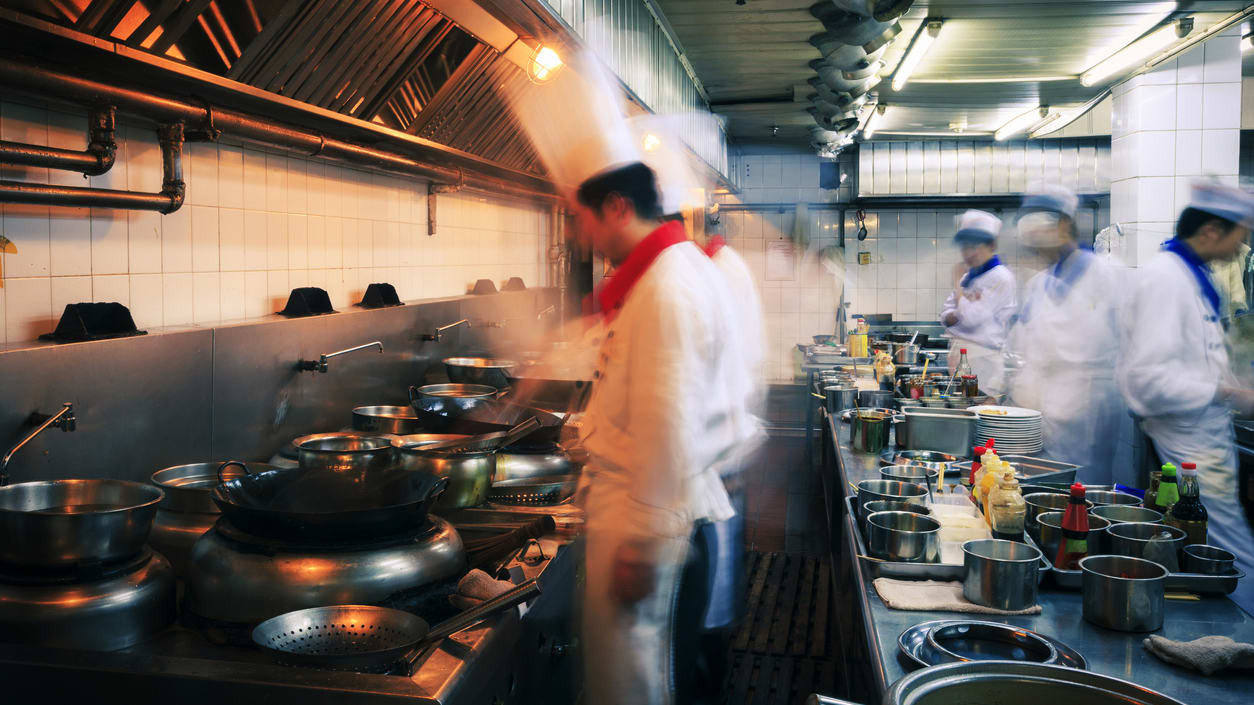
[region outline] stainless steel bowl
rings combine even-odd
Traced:
[[[892,500],[921,505],[925,504],[927,493],[926,487],[913,483],[890,480],[867,479],[857,483],[857,505],[861,507],[874,500]]]
[[[335,470],[378,470],[385,469],[394,463],[396,455],[389,438],[340,433],[319,434],[298,438],[293,442],[297,449],[299,466],[304,469]]]
[[[1231,573],[1234,567],[1235,557],[1233,553],[1217,547],[1203,544],[1192,544],[1184,547],[1183,552],[1184,568],[1186,572],[1213,575],[1221,575]]]
[[[992,622],[956,620],[952,622],[943,623],[929,629],[926,638],[931,651],[945,663],[972,661],[1003,660],[1049,664],[1058,661],[1059,653],[1052,643],[1030,630],[1008,624]]]
[[[104,562],[125,558],[139,553],[147,540],[158,505],[164,496],[161,489],[148,484],[110,479],[67,479],[21,483],[0,487],[0,562],[16,565],[49,568],[64,567],[79,563]]]
[[[941,470],[921,465],[891,465],[880,467],[880,476],[885,479],[925,485],[929,490],[935,486],[940,476]]]
[[[1091,490],[1086,492],[1086,499],[1090,501],[1096,506],[1127,506],[1140,505],[1141,498],[1122,492],[1099,490]]]
[[[1069,502],[1069,495],[1063,495],[1052,493],[1033,493],[1024,495],[1026,508],[1025,519],[1025,530],[1039,545],[1039,526],[1036,518],[1042,513],[1059,511],[1064,513]],[[1092,503],[1086,500],[1086,507],[1092,510]]]
[[[1038,549],[1027,544],[997,539],[979,539],[965,542],[962,546],[964,557],[964,568],[963,595],[967,600],[976,604],[1003,610],[1015,611],[1030,608],[1037,602],[1041,553]]]
[[[914,465],[937,470],[942,474],[949,470],[951,464],[959,460],[956,456],[938,451],[926,450],[900,450],[893,455],[892,464],[897,465]]]
[[[1061,525],[1065,515],[1065,512],[1044,512],[1037,516],[1039,538],[1037,542],[1047,560],[1053,560],[1057,553],[1063,537]],[[1088,518],[1089,530],[1087,539],[1088,553],[1092,555],[1107,553],[1107,537],[1106,530],[1110,525],[1108,521],[1099,517],[1090,515]]]
[[[402,467],[417,472],[425,472],[448,479],[448,485],[434,505],[434,509],[458,508],[476,506],[485,502],[496,471],[497,455],[489,451],[474,451],[450,454],[446,452],[424,451],[423,446],[447,440],[457,440],[470,436],[455,434],[410,434],[392,440]]]
[[[499,396],[501,392],[498,388],[484,384],[471,384],[449,383],[447,384],[434,384],[426,385],[417,388],[417,395],[421,398],[459,398],[463,399],[476,398],[490,399]]]
[[[421,426],[413,409],[408,406],[366,406],[354,408],[352,414],[352,428],[358,431],[400,435],[420,432]]]
[[[454,383],[467,384],[487,385],[499,389],[503,389],[509,386],[508,376],[518,364],[514,361],[505,359],[476,357],[452,357],[443,360],[449,380]]]
[[[929,516],[915,513],[890,511],[871,514],[867,517],[868,533],[868,549],[872,556],[892,561],[934,563],[939,561],[940,549],[939,533],[940,523]]]
[[[892,405],[894,393],[890,390],[861,390],[858,394],[858,398],[859,406],[865,408],[887,408]]]
[[[840,384],[829,384],[822,387],[826,409],[829,414],[836,414],[847,409],[854,408],[856,404],[858,390],[855,386]]]
[[[1183,530],[1163,524],[1143,523],[1123,523],[1114,525],[1108,528],[1108,549],[1111,554],[1145,559],[1162,565],[1170,572],[1179,572],[1179,552],[1184,547],[1187,536]]]
[[[1145,632],[1157,630],[1162,626],[1165,606],[1165,585],[1168,571],[1164,566],[1144,559],[1122,556],[1103,555],[1083,557],[1078,564],[1082,570],[1083,614],[1085,620],[1102,627],[1124,632]]]
[[[1106,519],[1113,524],[1124,523],[1161,523],[1163,519],[1163,513],[1142,507],[1119,505],[1106,505],[1091,509],[1090,514]]]
[[[886,705],[964,705],[978,703],[985,705],[1122,705],[1184,705],[1179,701],[1133,683],[1097,673],[1063,666],[1005,661],[978,661],[938,665],[910,673],[893,684],[882,701]],[[839,701],[817,698],[817,703]]]
[[[931,511],[926,505],[894,500],[874,500],[859,506],[860,525],[865,537],[869,531],[866,518],[875,513],[882,512],[908,512],[925,515],[930,515]]]

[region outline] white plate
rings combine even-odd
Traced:
[[[1042,416],[1040,411],[1025,408],[1008,406],[991,406],[981,406],[976,409],[979,418],[996,419],[1038,419]]]

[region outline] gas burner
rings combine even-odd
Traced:
[[[0,563],[0,584],[9,585],[27,585],[48,586],[78,584],[106,579],[134,572],[152,560],[154,553],[146,547],[138,553],[118,560],[103,562],[81,562],[68,566],[53,568],[40,568]]]
[[[222,623],[255,624],[288,611],[331,604],[382,604],[416,590],[454,580],[465,573],[467,561],[460,536],[450,523],[431,515],[427,524],[411,533],[363,542],[303,544],[251,536],[220,520],[213,529],[202,536],[192,548],[186,580],[185,608],[200,618]]]

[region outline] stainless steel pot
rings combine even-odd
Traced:
[[[51,568],[70,566],[77,563],[114,561],[137,554],[147,541],[158,504],[164,496],[161,489],[141,483],[110,479],[68,479],[22,483],[0,487],[0,562],[24,566]]]
[[[538,452],[530,452],[522,449],[507,447],[497,453],[493,483],[514,480],[526,480],[538,478],[570,475],[579,471],[581,465],[561,450]]]
[[[515,361],[503,359],[476,357],[452,357],[443,360],[449,380],[454,383],[467,384],[487,385],[499,389],[503,389],[509,386],[508,375],[518,366]]]
[[[888,500],[906,502],[913,504],[924,505],[926,501],[927,493],[926,487],[913,483],[890,480],[874,479],[862,480],[857,485],[857,506],[864,507],[867,503],[877,500]]]
[[[1162,565],[1139,558],[1106,555],[1085,557],[1078,562],[1082,571],[1083,615],[1086,621],[1114,630],[1129,632],[1145,632],[1157,630],[1162,626],[1165,606],[1165,585],[1168,572]]]
[[[1032,493],[1024,496],[1025,505],[1025,531],[1039,544],[1040,530],[1036,518],[1041,514],[1047,512],[1064,512],[1069,502],[1069,495],[1050,493]],[[1086,500],[1086,505],[1092,514],[1093,504]]]
[[[449,383],[447,384],[434,384],[426,385],[417,388],[417,395],[421,398],[457,398],[462,399],[481,398],[488,399],[495,398],[501,395],[501,389],[485,384],[473,384]]]
[[[900,562],[911,562],[934,563],[939,561],[940,549],[939,533],[941,523],[929,516],[908,512],[878,512],[867,516],[868,549],[873,557]]]
[[[1039,537],[1037,544],[1041,549],[1047,560],[1053,560],[1056,556],[1063,537],[1062,524],[1065,514],[1060,511],[1040,513],[1036,519]],[[1107,528],[1111,525],[1108,521],[1099,517],[1091,515],[1088,518],[1089,530],[1087,538],[1088,553],[1092,555],[1107,553]]]
[[[389,438],[334,433],[301,437],[294,441],[298,454],[298,465],[304,469],[333,470],[384,470],[395,463],[395,451]]]
[[[861,390],[858,394],[858,406],[864,408],[891,408],[893,401],[894,395],[892,390]]]
[[[930,516],[931,510],[924,504],[893,500],[873,500],[860,505],[858,514],[861,528],[865,537],[870,532],[866,520],[870,515],[881,512],[907,512]]]
[[[1188,572],[1209,575],[1221,575],[1233,572],[1235,557],[1233,553],[1217,547],[1203,544],[1192,544],[1184,547],[1183,552],[1184,569]]]
[[[848,417],[851,428],[850,435],[850,447],[857,452],[877,454],[888,446],[892,426],[896,418],[892,413],[879,409],[856,409],[850,411]]]
[[[857,407],[857,397],[858,391],[856,387],[851,385],[828,385],[823,387],[823,393],[826,409],[829,414],[836,414],[847,409]]]
[[[1107,505],[1090,509],[1091,514],[1109,520],[1112,524],[1125,523],[1163,523],[1163,513],[1142,507],[1122,505]]]
[[[421,426],[412,408],[408,406],[364,406],[354,408],[352,414],[352,428],[357,431],[385,434],[395,434],[400,435],[421,432]]]
[[[920,350],[920,346],[916,344],[898,343],[892,343],[892,358],[895,363],[905,365],[913,365],[917,363]]]
[[[1184,548],[1187,536],[1184,531],[1169,525],[1146,523],[1121,523],[1110,527],[1107,532],[1108,538],[1108,549],[1111,554],[1145,559],[1162,565],[1170,572],[1179,572],[1179,553]]]
[[[152,484],[162,489],[164,496],[158,506],[148,543],[168,559],[178,575],[185,576],[192,546],[198,538],[211,528],[220,516],[220,510],[211,497],[212,489],[220,482],[218,471],[224,462],[212,462],[174,466],[154,472],[150,480]],[[244,471],[237,463],[223,467],[222,478],[228,480],[242,475]],[[272,470],[277,466],[261,463],[247,463],[248,473]]]
[[[417,472],[426,472],[448,480],[448,487],[434,505],[435,510],[476,506],[485,501],[496,471],[497,455],[489,451],[474,451],[455,453],[424,451],[423,446],[439,442],[463,439],[470,436],[455,434],[411,434],[393,440],[401,467]]]
[[[1033,607],[1037,602],[1041,553],[1037,548],[1023,543],[993,539],[979,539],[963,542],[964,566],[963,595],[967,600],[976,604],[1003,610],[1017,611]]]
[[[1126,493],[1114,491],[1094,490],[1086,491],[1086,499],[1091,502],[1096,506],[1118,505],[1123,506],[1139,506],[1141,502],[1141,498]]]

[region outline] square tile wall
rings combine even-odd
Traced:
[[[334,162],[225,143],[189,143],[182,158],[188,198],[181,210],[169,215],[135,211],[33,207],[15,204],[0,205],[0,230],[17,251],[0,255],[0,343],[26,342],[52,330],[66,302],[117,301],[127,304],[141,329],[258,317],[281,310],[292,287],[313,285],[327,290],[337,310],[353,305],[371,282],[391,282],[405,301],[464,294],[477,278],[489,278],[499,285],[517,275],[530,287],[544,285],[548,210],[524,201],[462,193],[438,195],[435,234],[428,234],[426,182]],[[0,139],[79,149],[85,144],[86,115],[0,101]],[[92,187],[156,192],[161,182],[160,150],[153,130],[119,121],[117,163],[107,174],[89,179]],[[41,183],[83,184],[83,176],[64,171],[6,166],[0,178]]]

